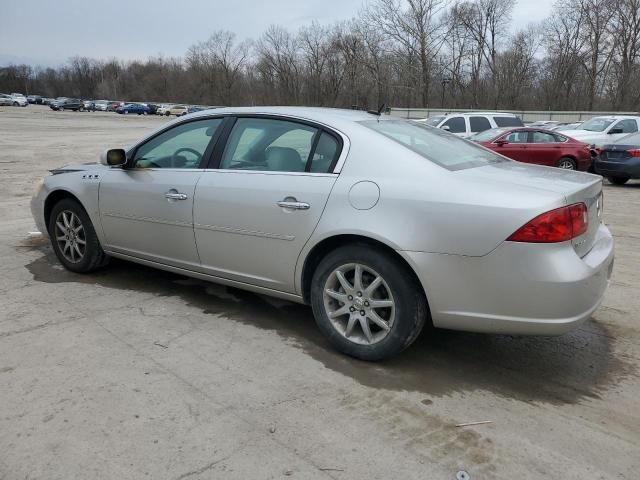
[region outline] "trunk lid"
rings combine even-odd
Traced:
[[[582,202],[588,207],[588,230],[582,235],[573,239],[572,244],[577,254],[582,257],[588,253],[592,248],[601,219],[602,209],[602,177],[586,173],[570,171],[552,167],[546,167],[510,161],[459,171],[463,176],[491,182],[497,182],[558,193],[565,197],[566,205]]]

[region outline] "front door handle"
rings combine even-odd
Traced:
[[[174,192],[170,191],[170,192],[165,193],[165,198],[169,199],[170,200],[185,200],[189,197],[186,194],[182,193]]]
[[[295,210],[307,210],[310,208],[310,204],[303,202],[299,202],[293,197],[286,197],[284,200],[276,202],[278,206],[283,208]]]

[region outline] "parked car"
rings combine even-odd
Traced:
[[[0,106],[12,106],[14,105],[14,101],[12,97],[10,95],[6,94],[0,94]]]
[[[89,111],[94,111],[96,110],[95,106],[95,102],[91,100],[84,100],[83,102],[84,110]]]
[[[639,131],[640,123],[640,116],[621,116],[609,116],[595,117],[585,122],[577,128],[573,130],[560,130],[559,133],[567,132],[567,134],[578,140],[591,144],[595,144],[599,145],[612,143],[617,140],[625,136]]]
[[[43,105],[50,105],[55,99],[48,97],[43,97],[42,102]]]
[[[572,170],[589,171],[592,165],[592,157],[590,145],[576,140],[560,133],[540,128],[522,127],[518,128],[505,128],[491,129],[468,138],[483,146],[512,159],[522,162],[555,167]]]
[[[126,103],[124,102],[119,101],[115,102],[110,102],[107,108],[108,111],[111,111],[116,112],[118,108],[124,105]]]
[[[594,162],[595,171],[601,175],[608,178],[610,182],[618,185],[622,185],[626,183],[631,179],[636,179],[640,178],[640,133],[635,133],[626,136],[610,144],[606,144],[598,148],[598,154]]]
[[[120,114],[125,114],[134,113],[140,115],[147,115],[149,112],[149,108],[145,105],[134,103],[127,103],[122,106],[116,109],[116,112]]]
[[[471,112],[467,113],[443,115],[417,121],[423,122],[430,126],[440,128],[461,137],[467,137],[472,135],[492,128],[503,127],[520,127],[524,125],[520,118],[515,115],[508,113],[489,112],[485,113],[481,112]]]
[[[16,93],[12,93],[10,96],[13,101],[12,104],[14,106],[18,106],[25,107],[28,105],[28,101],[26,97],[22,94]]]
[[[149,112],[147,112],[151,115],[155,115],[156,114],[158,109],[158,105],[150,103],[146,103],[142,105],[146,105],[149,109]]]
[[[27,98],[28,103],[33,104],[42,104],[42,97],[39,95],[28,95]]]
[[[602,179],[598,176],[517,163],[468,141],[420,123],[357,111],[294,107],[249,107],[208,110],[171,122],[125,150],[121,148],[106,150],[98,164],[86,164],[83,157],[45,177],[31,203],[36,226],[49,236],[59,261],[69,270],[85,274],[105,265],[110,256],[311,305],[318,327],[338,350],[364,360],[381,360],[398,354],[415,340],[426,323],[445,328],[495,333],[556,335],[577,327],[590,317],[603,297],[614,260],[613,238],[602,220]]]
[[[107,111],[109,106],[109,102],[106,100],[95,100],[94,105],[95,109],[99,111]]]
[[[85,107],[83,101],[79,99],[69,98],[63,98],[58,99],[50,104],[50,108],[53,110],[58,111],[70,110],[75,111],[84,111]]]
[[[167,113],[173,105],[174,104],[161,104],[157,109],[156,114],[161,115],[170,115],[170,113]]]
[[[186,115],[188,112],[188,107],[185,105],[172,105],[172,106],[166,109],[164,114],[167,116],[173,115],[180,116]]]
[[[536,121],[525,125],[528,127],[536,127],[550,129],[556,126],[561,123],[558,121],[546,120],[542,120],[544,121]]]
[[[192,105],[187,107],[187,112],[185,113],[189,114],[199,112],[207,109],[205,108],[207,107]]]

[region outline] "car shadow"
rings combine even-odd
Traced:
[[[95,284],[117,289],[150,292],[160,297],[175,296],[206,313],[220,316],[258,328],[273,331],[330,369],[352,378],[363,385],[397,391],[418,391],[430,397],[444,397],[456,392],[489,391],[502,397],[523,401],[561,405],[596,398],[634,372],[635,367],[614,355],[615,338],[604,325],[593,319],[577,330],[559,337],[526,337],[478,334],[432,329],[426,329],[413,346],[395,359],[379,363],[362,362],[335,352],[318,330],[309,307],[275,299],[232,288],[220,287],[211,288],[213,284],[115,259],[107,268],[89,275],[74,274],[62,268],[48,244],[38,242],[21,246],[43,252],[41,256],[25,266],[36,281],[50,283],[78,283]]]

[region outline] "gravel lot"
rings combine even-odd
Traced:
[[[126,145],[167,120],[159,117],[122,116],[111,113],[53,112],[46,107],[0,108],[0,479],[203,479],[214,478],[455,479],[458,470],[466,470],[472,479],[556,478],[569,479],[636,479],[640,463],[640,326],[640,181],[621,187],[605,186],[605,219],[617,239],[617,255],[612,281],[603,304],[591,321],[573,333],[554,338],[494,336],[442,331],[422,338],[400,358],[384,364],[366,364],[335,354],[316,329],[309,308],[117,261],[104,271],[84,277],[62,270],[47,243],[27,235],[35,229],[28,206],[34,183],[50,169],[70,161],[93,161],[104,147]],[[494,423],[456,428],[461,423],[490,420]]]

